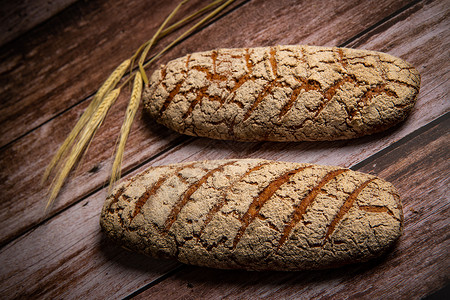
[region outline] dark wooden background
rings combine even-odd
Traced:
[[[149,39],[163,20],[176,5],[175,1],[118,0],[112,1],[39,0],[15,1],[2,0],[0,6],[0,188],[0,298],[78,298],[100,299],[125,297],[179,299],[256,298],[419,299],[441,290],[450,283],[450,203],[449,199],[450,167],[449,136],[450,4],[449,0],[423,1],[392,0],[358,1],[339,1],[239,0],[203,29],[190,36],[156,62],[155,66],[190,52],[227,47],[247,47],[283,44],[304,44],[348,47],[381,51],[397,56],[413,64],[421,72],[422,84],[417,103],[411,115],[404,123],[381,134],[348,141],[308,143],[242,143],[181,136],[157,124],[140,111],[127,144],[123,172],[126,178],[150,166],[186,161],[227,158],[264,158],[276,160],[338,165],[374,174],[394,183],[403,198],[405,221],[404,233],[394,250],[384,257],[368,263],[331,270],[310,272],[256,272],[216,270],[183,265],[176,262],[157,260],[128,252],[109,242],[99,231],[99,213],[106,194],[105,184],[109,175],[113,150],[129,96],[125,92],[111,111],[79,167],[72,175],[50,211],[44,214],[47,187],[39,184],[44,169],[102,82],[115,67],[134,52],[141,43]],[[205,1],[192,0],[178,14],[185,15],[205,5]],[[164,39],[156,48],[161,49],[181,31]]]

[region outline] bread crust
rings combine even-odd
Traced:
[[[121,183],[106,200],[101,216],[101,227],[108,236],[125,247],[155,257],[176,259],[184,263],[215,268],[257,270],[289,270],[322,269],[366,260],[380,255],[389,249],[402,233],[403,216],[399,195],[391,184],[374,176],[338,167],[270,161],[257,159],[221,160],[185,163],[151,168],[128,181]]]
[[[397,124],[406,118],[414,106],[420,85],[420,76],[417,70],[403,60],[384,53],[344,48],[307,46],[278,46],[244,49],[221,49],[190,54],[171,61],[157,69],[151,77],[149,86],[145,89],[143,98],[147,112],[160,123],[178,132],[189,135],[229,140],[254,141],[315,141],[349,139],[379,132]]]

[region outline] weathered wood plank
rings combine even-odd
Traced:
[[[373,160],[368,160],[367,165],[357,167],[359,171],[375,174],[393,183],[401,194],[404,207],[405,221],[404,234],[392,252],[380,259],[364,264],[354,265],[332,270],[309,272],[284,273],[280,272],[263,272],[227,271],[187,266],[177,273],[143,292],[134,299],[158,298],[162,297],[183,299],[250,298],[293,298],[310,299],[314,298],[339,299],[377,299],[381,298],[400,299],[419,299],[441,288],[450,281],[450,254],[448,250],[450,246],[450,202],[448,196],[450,192],[450,154],[447,150],[450,146],[450,115],[446,115],[437,125]]]
[[[51,1],[45,0],[40,1],[32,0],[27,0],[25,1],[2,1],[0,5],[0,24],[2,24],[2,30],[0,33],[0,47],[32,28],[55,15],[77,0],[55,0]]]
[[[107,77],[112,70],[124,60],[132,55],[139,46],[150,38],[166,17],[176,6],[177,2],[160,0],[150,1],[100,1],[79,1],[50,20],[0,49],[0,76],[2,100],[0,104],[0,147],[23,135],[91,95]],[[191,1],[180,10],[180,15],[190,13],[203,6],[203,0]]]
[[[145,291],[140,297],[195,298],[219,298],[292,297],[335,296],[350,295],[367,298],[379,295],[381,291],[388,292],[396,291],[391,296],[411,295],[418,298],[437,289],[445,283],[449,260],[447,254],[450,205],[448,201],[449,171],[449,155],[448,150],[450,121],[446,117],[417,136],[385,151],[384,155],[367,161],[367,165],[359,166],[359,170],[375,174],[393,182],[401,193],[405,206],[406,230],[398,246],[386,258],[366,264],[321,272],[297,272],[293,273],[265,272],[225,271],[194,267],[186,267],[180,272]],[[106,191],[102,190],[75,205],[34,230],[20,237],[0,250],[0,279],[2,283],[0,297],[75,298],[89,294],[91,298],[120,298],[153,281],[179,265],[166,261],[159,261],[132,253],[115,246],[101,235],[98,223],[99,213]],[[414,277],[419,270],[420,277]],[[23,280],[30,284],[23,285]]]
[[[0,283],[0,298],[5,299],[19,298],[24,299],[79,299],[83,298],[96,299],[119,298],[131,293],[138,287],[159,277],[176,266],[174,262],[161,261],[128,252],[121,248],[112,244],[101,235],[99,224],[99,215],[106,191],[102,190],[68,210],[4,247],[0,251]]]
[[[291,161],[330,164],[346,166],[351,166],[372,155],[450,110],[450,103],[448,99],[448,92],[449,73],[444,73],[450,66],[450,62],[447,58],[446,50],[450,42],[450,34],[441,34],[439,40],[435,37],[445,31],[449,24],[444,1],[431,1],[424,4],[418,3],[398,16],[395,23],[387,22],[355,40],[349,45],[374,50],[383,50],[403,58],[412,63],[420,71],[422,78],[422,84],[417,103],[411,115],[401,124],[382,133],[357,139],[347,141],[308,143],[244,143],[203,139],[197,139],[174,151],[166,153],[167,159],[161,157],[153,162],[157,164],[183,160],[253,157]],[[419,40],[422,46],[418,46],[415,40]],[[390,48],[383,48],[388,44]]]
[[[375,3],[362,2],[356,5],[343,2],[329,6],[327,1],[319,2],[310,7],[289,2],[282,3],[262,2],[257,1],[245,5],[179,45],[159,62],[183,55],[188,51],[200,51],[221,46],[226,47],[255,46],[259,43],[292,43],[296,40],[319,44],[331,44],[343,42],[395,11],[399,2],[391,3]],[[7,192],[2,195],[5,209],[0,212],[0,241],[4,242],[16,236],[42,219],[45,188],[40,187],[38,183],[45,166],[74,124],[75,116],[81,113],[82,106],[78,106],[34,131],[23,138],[3,149],[0,159],[0,176],[3,180]],[[117,119],[121,119],[125,107],[126,95],[123,96],[111,113],[103,127],[98,133],[98,138],[91,144],[90,149],[78,172],[65,187],[52,212],[58,211],[97,189],[107,180],[109,172],[108,162],[120,125]],[[124,168],[126,170],[150,158],[172,144],[177,135],[170,131],[141,116],[137,121],[130,137],[125,155]],[[297,151],[300,146],[314,151],[323,148],[318,153],[327,154],[328,150],[323,146],[338,147],[346,143],[328,144],[306,144],[291,144],[291,151]],[[253,144],[231,143],[226,146],[246,150],[240,155],[251,154]],[[288,146],[288,144],[266,144],[262,148],[267,154]],[[202,148],[204,143],[221,146],[221,142],[199,139],[196,145]],[[275,36],[280,28],[291,28],[289,34]],[[371,10],[373,19],[368,20],[362,11]],[[320,35],[309,24],[316,19]],[[269,16],[274,21],[267,23],[261,16]],[[248,30],[238,35],[229,32],[241,32],[244,25]],[[350,17],[356,24],[347,24]],[[265,41],[260,39],[273,39],[274,35],[276,40]],[[296,18],[300,13],[305,18]],[[334,16],[328,25],[329,16]],[[355,148],[354,142],[348,142]],[[294,30],[304,27],[302,31]],[[308,36],[313,34],[315,40]],[[283,158],[281,151],[279,159]],[[92,169],[90,173],[85,172]]]
[[[375,50],[389,43],[389,53],[400,56],[409,61],[420,71],[422,78],[422,86],[417,103],[411,115],[401,124],[382,133],[353,140],[332,142],[302,143],[246,143],[212,140],[200,138],[193,140],[155,159],[152,163],[157,165],[175,162],[208,159],[256,157],[298,162],[303,162],[350,166],[355,164],[374,154],[445,113],[450,110],[450,104],[447,100],[447,86],[450,81],[448,73],[441,74],[435,70],[445,70],[450,68],[450,63],[446,58],[446,48],[450,41],[450,35],[441,35],[440,40],[434,37],[448,27],[444,0],[424,4],[420,3],[407,10],[398,16],[396,23],[385,23],[369,41],[365,34],[351,43],[366,48],[365,39],[372,44],[371,50]],[[419,40],[431,50],[418,48],[415,39]],[[427,57],[425,61],[423,54]]]

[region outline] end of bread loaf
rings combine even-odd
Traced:
[[[288,271],[329,268],[368,260],[381,255],[390,249],[402,232],[403,216],[399,195],[391,184],[377,177],[343,168],[252,159],[240,160],[224,160],[184,163],[152,168],[121,184],[106,200],[101,217],[101,226],[106,235],[125,247],[155,257],[176,259],[183,263],[216,268],[256,270],[281,270]]]

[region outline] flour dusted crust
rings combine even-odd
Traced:
[[[103,208],[101,218],[102,229],[111,238],[126,247],[155,257],[174,258],[184,263],[225,269],[234,268],[253,270],[297,270],[326,268],[366,260],[380,255],[390,248],[401,234],[403,218],[399,196],[391,184],[374,176],[336,167],[270,161],[255,159],[240,160],[221,160],[185,163],[151,168],[117,187],[107,199]]]
[[[211,138],[250,141],[260,140],[275,141],[308,141],[349,139],[382,131],[402,121],[412,111],[420,85],[420,76],[417,70],[403,60],[384,53],[354,49],[308,46],[277,46],[270,47],[243,49],[222,49],[191,54],[171,61],[157,69],[151,77],[149,86],[144,91],[145,108],[153,118],[164,125],[180,133]]]

